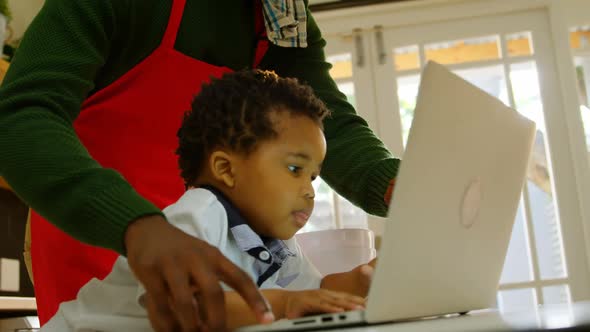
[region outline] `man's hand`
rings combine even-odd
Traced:
[[[388,188],[384,196],[384,201],[386,205],[390,205],[391,198],[393,194],[395,183],[395,178],[393,179],[391,179],[389,183]]]
[[[248,275],[223,256],[218,249],[177,229],[160,216],[147,216],[139,219],[130,224],[125,235],[128,262],[135,275],[146,288],[146,304],[151,324],[156,331],[225,331],[226,326],[224,294],[219,282],[223,281],[241,295],[252,309],[260,323],[267,323],[275,320],[271,310],[253,282]]]
[[[327,313],[331,313],[354,310],[364,310],[365,300],[361,297],[339,292],[321,289],[316,290],[300,291],[290,291],[286,293],[285,310],[285,317],[291,319],[300,317],[311,314]]]

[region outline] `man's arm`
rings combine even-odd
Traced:
[[[57,226],[74,237],[87,243],[111,249],[125,255],[123,236],[128,223],[138,217],[161,213],[155,206],[144,199],[115,171],[103,168],[90,156],[77,137],[72,125],[80,111],[81,105],[94,86],[94,81],[110,54],[112,41],[118,27],[118,15],[124,11],[124,1],[90,0],[48,0],[27,31],[7,73],[0,92],[0,173],[24,201]]]

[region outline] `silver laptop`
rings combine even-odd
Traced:
[[[269,325],[259,325],[243,328],[238,331],[267,331],[308,330],[387,322],[467,312],[494,306],[497,289],[517,210],[535,133],[535,124],[498,100],[462,79],[437,63],[429,62],[423,73],[414,117],[386,223],[385,232],[365,310],[334,314],[325,314],[290,320],[281,320]]]

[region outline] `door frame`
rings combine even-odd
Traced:
[[[376,25],[386,29],[408,27],[457,20],[509,14],[517,12],[542,11],[546,17],[550,43],[554,52],[550,56],[553,69],[549,74],[559,89],[553,105],[557,105],[557,109],[545,113],[548,134],[551,138],[549,155],[554,169],[554,182],[558,211],[560,218],[568,271],[572,293],[572,300],[590,299],[590,203],[590,168],[588,164],[583,127],[579,110],[575,71],[569,44],[569,31],[565,16],[580,0],[523,0],[515,1],[493,0],[423,0],[344,9],[318,13],[315,18],[329,44],[339,38],[345,38],[353,31],[363,31],[368,37],[371,48],[368,53],[374,66],[379,55],[375,48],[374,34]],[[371,109],[361,111],[370,117],[379,120],[383,111],[379,112],[379,103],[383,104],[383,92],[374,98],[379,102]],[[383,132],[384,121],[379,121],[377,126],[373,126],[376,132]],[[396,142],[389,139],[392,151],[397,152]],[[378,80],[374,78],[374,86],[380,89]],[[375,66],[373,72],[379,71]]]

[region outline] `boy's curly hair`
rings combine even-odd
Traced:
[[[179,157],[179,166],[186,185],[192,185],[201,172],[207,157],[216,148],[224,147],[236,152],[247,154],[253,152],[258,142],[274,138],[278,135],[269,116],[274,111],[285,111],[292,114],[305,116],[315,121],[322,128],[322,120],[329,114],[329,110],[314,94],[310,86],[302,85],[294,78],[281,78],[271,71],[248,70],[229,73],[202,86],[201,92],[194,98],[191,110],[186,112],[181,126],[178,131],[179,145],[176,153]]]

